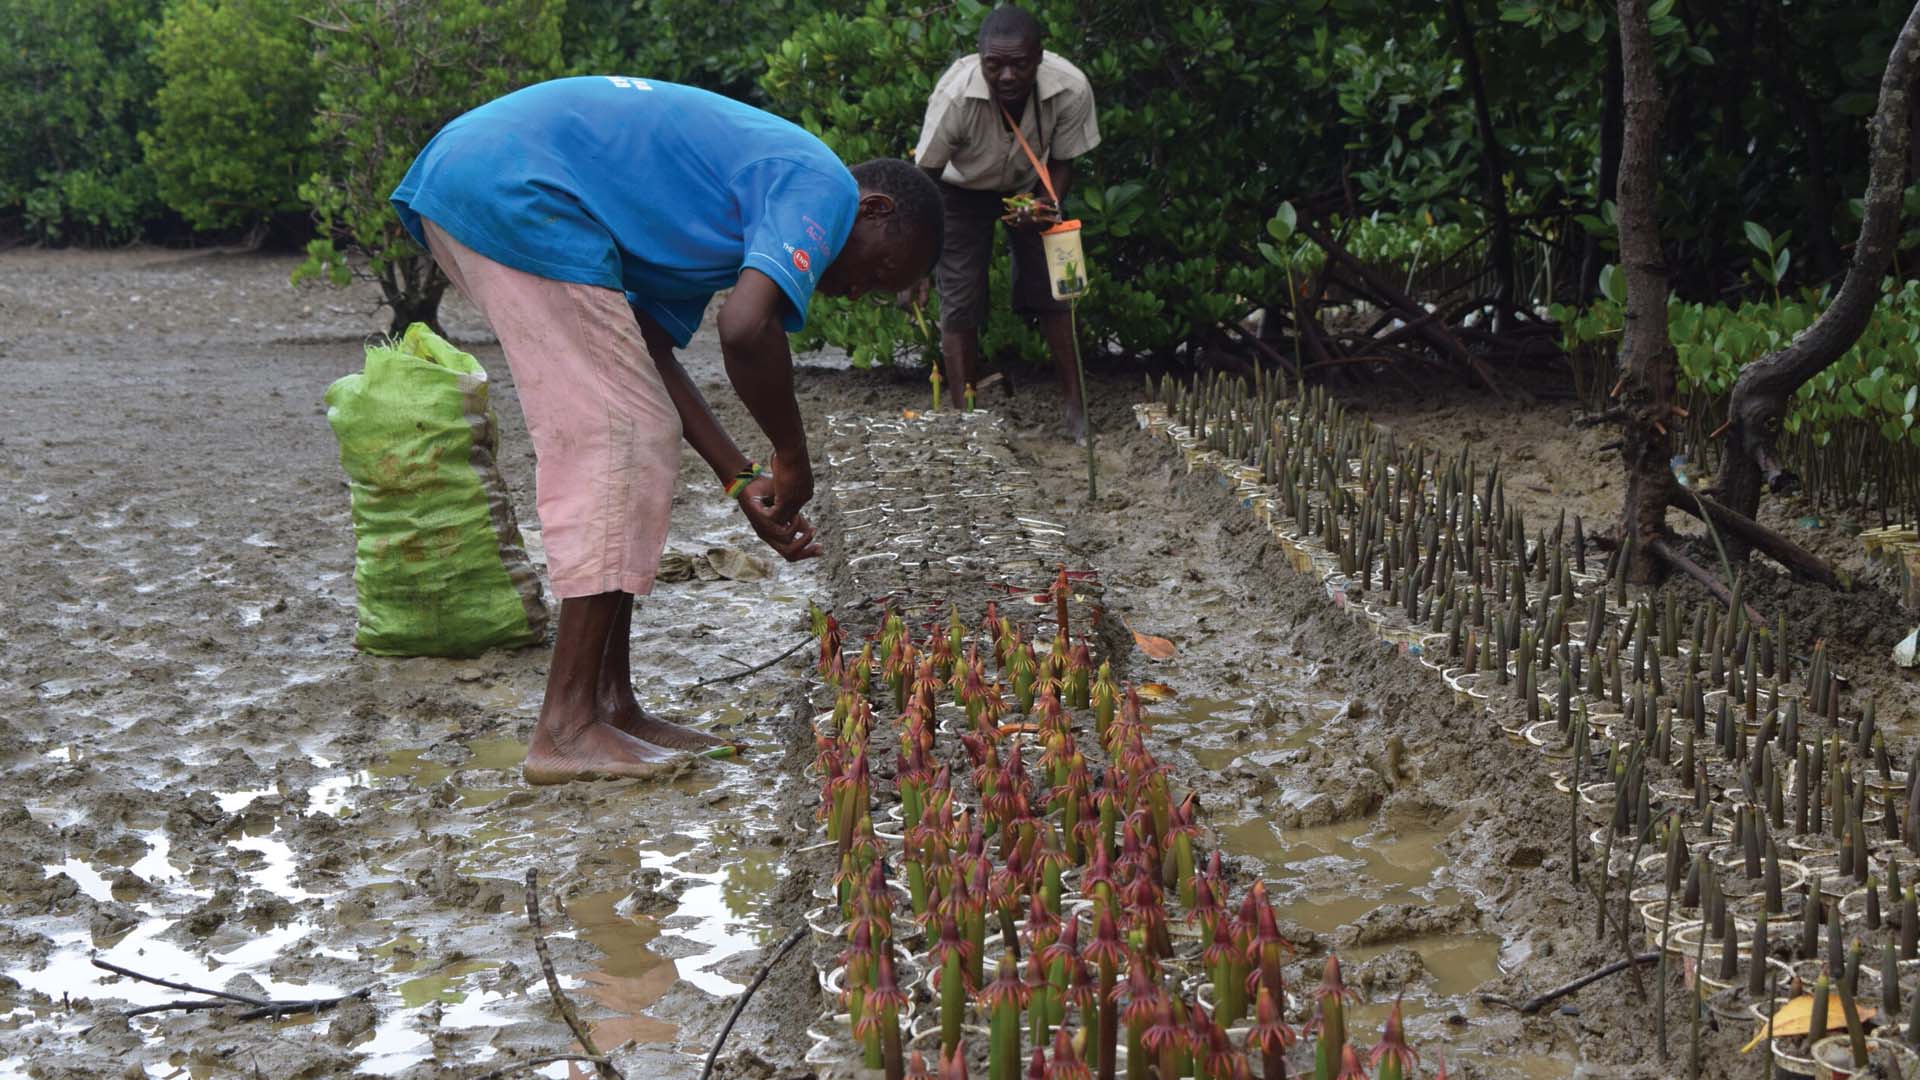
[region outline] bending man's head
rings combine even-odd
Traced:
[[[855,297],[870,292],[896,292],[908,289],[931,271],[943,244],[944,216],[939,188],[925,172],[904,159],[881,158],[862,163],[850,169],[860,188],[859,210],[843,251],[822,274],[816,291],[826,295]]]
[[[1043,52],[1044,31],[1037,19],[1023,8],[1007,4],[990,11],[981,24],[977,41],[982,74],[997,103],[1011,110],[1022,105],[1033,91]]]

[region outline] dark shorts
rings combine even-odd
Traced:
[[[962,329],[977,328],[985,321],[989,300],[989,271],[993,254],[994,225],[1005,212],[1002,192],[963,189],[941,181],[945,215],[945,243],[935,270],[943,328]],[[1069,311],[1069,303],[1051,296],[1043,249],[1038,230],[1008,230],[1012,255],[1012,311],[1023,316]]]

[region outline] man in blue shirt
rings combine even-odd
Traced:
[[[696,88],[636,78],[595,76],[555,80],[518,90],[453,120],[426,146],[391,197],[403,224],[493,327],[507,356],[536,453],[536,498],[560,619],[546,693],[524,768],[531,782],[642,775],[679,751],[714,746],[718,739],[644,713],[633,694],[628,653],[633,596],[650,591],[664,543],[683,432],[766,543],[791,561],[819,554],[802,510],[814,486],[792,380],[787,332],[801,329],[813,293],[840,296],[906,289],[928,273],[941,248],[942,212],[937,186],[905,160],[875,160],[849,169],[818,139],[784,119]],[[692,338],[714,293],[727,289],[716,321],[730,383],[773,447],[764,465],[748,459],[719,424],[672,352]]]

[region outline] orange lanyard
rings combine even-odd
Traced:
[[[1002,105],[1002,112],[1013,131],[1020,147],[1034,168],[1044,188],[1057,208],[1060,200],[1051,182],[1049,171],[1040,161],[1025,138],[1020,126],[1014,119],[1009,111]],[[1030,103],[1036,111],[1036,127],[1039,123],[1038,110],[1041,104],[1037,97]]]

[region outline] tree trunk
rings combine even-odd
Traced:
[[[414,322],[424,322],[433,333],[445,335],[438,319],[438,309],[449,282],[429,255],[423,254],[398,259],[387,266],[379,276],[384,299],[392,314],[388,332],[397,338]]]
[[[1618,219],[1622,267],[1626,275],[1627,296],[1619,361],[1623,372],[1619,393],[1622,415],[1622,456],[1628,475],[1620,532],[1623,557],[1628,558],[1630,579],[1643,584],[1658,583],[1666,564],[1655,553],[1666,535],[1666,511],[1675,483],[1671,467],[1671,440],[1664,425],[1672,415],[1676,354],[1669,338],[1667,317],[1668,289],[1657,216],[1660,133],[1665,105],[1658,77],[1658,64],[1644,0],[1618,0],[1623,81],[1624,133],[1619,178]]]
[[[1752,519],[1757,515],[1763,486],[1777,493],[1794,489],[1799,479],[1780,463],[1775,444],[1793,392],[1851,348],[1865,328],[1878,301],[1898,237],[1910,136],[1909,100],[1920,43],[1920,4],[1916,4],[1897,38],[1883,76],[1877,109],[1869,124],[1871,135],[1870,169],[1864,216],[1850,267],[1834,301],[1809,328],[1783,348],[1745,366],[1736,380],[1729,406],[1728,442],[1717,484],[1720,500],[1728,509]],[[1730,555],[1744,559],[1751,546],[1738,539],[1728,545]]]
[[[1505,311],[1515,303],[1517,288],[1512,230],[1504,184],[1505,167],[1503,150],[1493,124],[1488,97],[1472,26],[1463,0],[1449,0],[1448,9],[1466,78],[1473,97],[1475,116],[1481,142],[1486,205],[1491,219],[1491,257],[1497,280],[1495,296],[1502,302],[1495,310],[1493,329],[1498,334],[1509,320]]]

